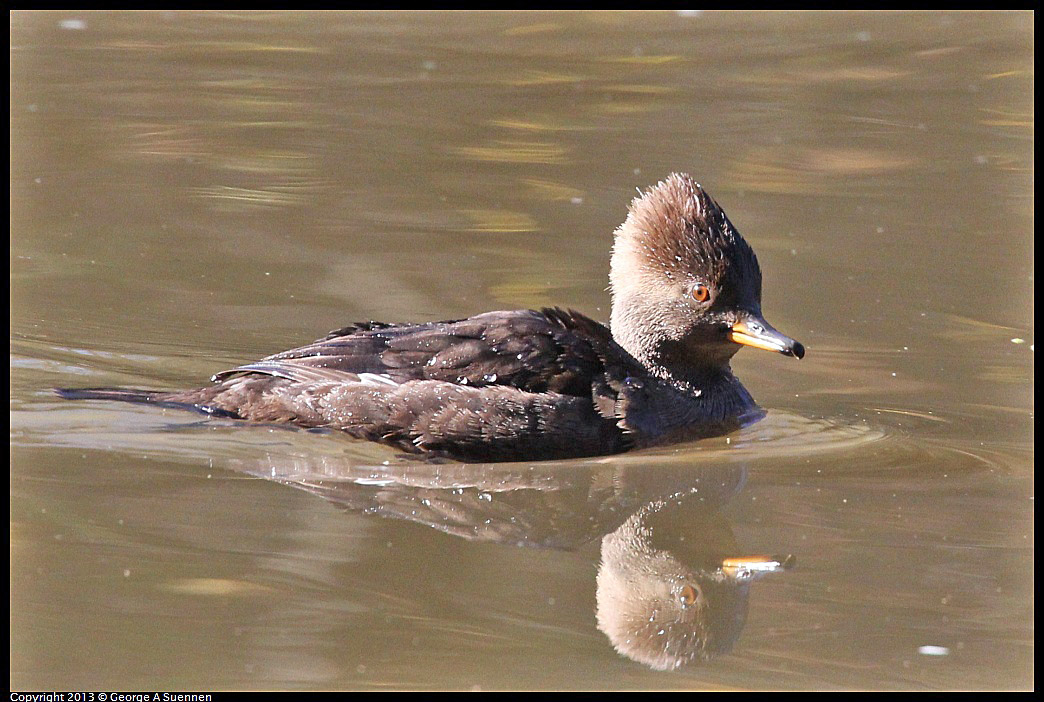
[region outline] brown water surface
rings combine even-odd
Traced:
[[[14,689],[794,688],[965,689],[1033,686],[1033,17],[1029,14],[578,14],[22,13],[12,15],[11,128],[11,684]],[[597,460],[488,466],[406,462],[392,450],[327,434],[254,426],[143,406],[59,401],[54,386],[193,387],[217,371],[308,341],[354,320],[417,321],[555,303],[608,319],[607,268],[611,236],[634,192],[679,169],[698,177],[757,251],[765,274],[764,309],[769,321],[808,347],[803,362],[745,349],[733,366],[769,416],[729,437]],[[724,561],[756,554],[792,554],[794,565],[759,577],[726,571]]]

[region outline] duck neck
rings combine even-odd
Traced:
[[[672,340],[659,338],[655,335],[636,332],[633,326],[623,323],[614,323],[611,330],[615,341],[622,347],[653,376],[672,383],[685,384],[700,388],[723,383],[728,384],[735,380],[729,364],[729,357],[719,358],[709,349],[704,353],[694,353],[692,349]],[[626,321],[614,318],[613,322]]]
[[[670,354],[651,353],[638,358],[652,375],[675,384],[681,387],[690,387],[705,392],[714,387],[728,386],[734,383],[738,383],[728,363],[722,364],[696,364],[678,359]]]
[[[751,396],[731,371],[728,364],[704,365],[679,362],[675,359],[646,348],[632,346],[628,351],[645,369],[648,375],[644,382],[637,385],[639,391],[627,397],[626,424],[638,436],[637,445],[650,445],[677,438],[692,438],[725,434],[759,417],[757,407]]]

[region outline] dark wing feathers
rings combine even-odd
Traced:
[[[211,379],[215,382],[220,382],[236,375],[256,373],[284,379],[299,383],[308,383],[331,382],[339,383],[352,382],[361,382],[362,378],[357,374],[329,368],[309,366],[292,360],[280,361],[274,361],[262,360],[215,374]]]
[[[311,344],[267,357],[261,361],[215,375],[219,381],[236,374],[254,372],[292,379],[305,377],[307,369],[386,376],[399,384],[414,380],[438,380],[476,387],[500,385],[537,393],[548,392],[590,398],[594,386],[609,382],[605,375],[626,375],[630,369],[618,370],[619,365],[630,366],[633,362],[613,341],[608,328],[576,312],[555,309],[492,312],[466,319],[420,324],[394,325],[372,322],[349,325]]]

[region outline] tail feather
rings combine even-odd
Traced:
[[[162,397],[168,393],[158,391],[138,389],[104,388],[56,388],[55,392],[60,397],[73,400],[82,399],[110,400],[141,403],[149,403],[162,402]]]
[[[174,400],[170,399],[171,393],[162,391],[139,389],[109,388],[55,388],[56,395],[65,399],[76,400],[82,399],[93,400],[106,400],[137,403],[152,404],[164,407],[192,410],[213,416],[232,418],[237,419],[241,418],[237,413],[208,405]]]

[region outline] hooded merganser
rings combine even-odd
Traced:
[[[763,416],[728,364],[742,344],[802,358],[804,346],[774,330],[761,315],[761,275],[756,256],[712,198],[689,175],[673,174],[632,201],[626,221],[616,230],[611,263],[611,329],[577,312],[558,309],[495,311],[460,320],[414,324],[358,323],[336,330],[316,342],[214,375],[211,386],[183,391],[119,389],[59,389],[58,394],[69,399],[109,399],[194,409],[221,417],[336,429],[356,437],[391,444],[411,452],[478,460],[530,460],[602,455],[655,444],[724,434]]]

